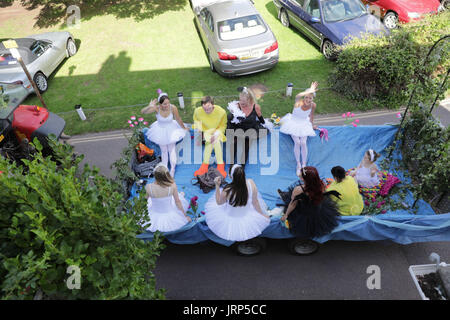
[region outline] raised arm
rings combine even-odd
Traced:
[[[295,187],[292,193],[291,200],[291,201],[289,204],[286,212],[281,218],[282,221],[286,220],[289,215],[295,208],[297,204],[298,200],[294,200],[299,194],[303,193],[303,189],[299,186],[297,187]]]
[[[149,114],[154,112],[157,111],[157,100],[155,99],[153,99],[149,104],[148,106],[142,109],[141,108],[141,113],[145,114]]]
[[[223,190],[221,193],[220,188],[220,186],[222,179],[220,176],[214,179],[215,184],[216,188],[215,192],[216,202],[218,205],[222,205],[223,204],[226,202],[226,194]]]

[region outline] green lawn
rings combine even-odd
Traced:
[[[275,112],[280,116],[292,111],[293,99],[283,97],[287,82],[293,82],[296,88],[308,87],[313,80],[319,82],[321,88],[328,87],[327,78],[334,63],[326,61],[317,48],[297,31],[283,27],[276,17],[276,8],[271,0],[256,0],[255,5],[276,36],[279,44],[280,62],[274,69],[253,75],[230,79],[222,77],[210,71],[207,59],[193,21],[193,14],[187,0],[185,8],[179,11],[167,11],[150,19],[138,22],[131,18],[118,19],[110,15],[93,17],[86,21],[82,21],[80,29],[70,29],[77,40],[79,51],[77,55],[66,61],[50,79],[48,91],[43,96],[51,111],[61,114],[67,121],[66,133],[76,134],[127,128],[126,120],[131,115],[137,115],[141,107],[124,107],[146,103],[156,96],[156,91],[159,87],[175,99],[171,100],[177,105],[176,92],[183,92],[186,99],[186,107],[181,113],[184,122],[192,122],[193,108],[198,105],[199,100],[190,98],[205,95],[217,96],[216,103],[225,107],[229,101],[237,98],[237,87],[263,82],[271,90],[281,90],[266,94],[260,103],[266,117]],[[358,106],[353,102],[330,90],[319,91],[316,99],[318,113],[330,113],[357,110]],[[0,38],[20,37],[33,33],[61,29],[57,27],[40,30],[32,29],[22,18],[5,21],[0,29]],[[75,104],[81,104],[89,120],[82,122],[74,110]],[[34,95],[26,100],[26,104],[40,104]],[[154,121],[154,115],[144,117],[149,121]],[[35,22],[28,18],[30,26]]]

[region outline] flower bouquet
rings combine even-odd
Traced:
[[[198,206],[197,199],[198,201],[198,196],[195,196],[190,199],[190,203],[187,211],[186,214],[190,216],[193,221],[197,221],[201,216],[205,214],[204,210],[199,213],[198,212]]]
[[[276,113],[274,113],[271,115],[270,122],[272,122],[274,126],[278,126],[282,123],[279,122],[281,122],[281,118],[276,115]]]
[[[356,116],[354,115],[356,114],[349,112],[342,114],[342,118],[345,119],[344,124],[345,125],[352,125],[353,127],[357,127],[360,121],[358,120],[360,119],[352,119]]]

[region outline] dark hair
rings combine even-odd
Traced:
[[[382,155],[373,150],[374,155],[374,159],[373,162],[374,162]],[[369,159],[371,158],[370,153],[369,149],[368,151],[367,149],[366,154],[368,155]]]
[[[166,95],[164,95],[160,97],[158,102],[160,103],[158,104],[162,104],[166,99],[170,100],[168,96]]]
[[[244,169],[240,166],[235,168],[232,178],[232,182],[225,186],[224,190],[227,196],[230,195],[229,202],[233,207],[246,206],[247,204],[249,192],[248,193],[246,178]],[[231,176],[231,170],[233,166],[230,166],[229,173]]]
[[[318,205],[323,199],[323,192],[325,188],[325,184],[323,182],[320,178],[318,172],[316,168],[311,166],[308,166],[301,170],[302,177],[305,183],[305,191],[312,201],[314,205]]]
[[[333,176],[339,184],[346,176],[346,172],[344,168],[340,166],[336,166],[331,169],[331,172]]]
[[[214,101],[213,97],[209,96],[205,96],[201,101],[201,104],[204,105],[208,103],[210,103],[214,105]]]

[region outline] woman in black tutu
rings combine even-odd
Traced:
[[[250,146],[256,143],[257,139],[259,138],[260,130],[272,129],[273,125],[270,121],[266,121],[262,115],[261,108],[257,101],[257,100],[261,98],[268,89],[262,85],[254,85],[248,88],[246,87],[239,88],[240,92],[239,101],[233,101],[228,104],[228,109],[230,113],[227,120],[227,130],[234,130],[235,135],[233,140],[227,143],[228,151],[231,155],[232,163],[236,163],[240,164],[244,167],[249,158],[249,154]],[[238,144],[243,144],[243,153],[239,155],[237,154]],[[245,137],[240,137],[238,129],[242,129]],[[230,149],[231,143],[234,143],[233,153]]]
[[[315,167],[308,166],[302,168],[299,178],[304,184],[299,183],[289,188],[287,192],[278,191],[285,205],[285,214],[282,216],[281,221],[287,220],[290,232],[297,237],[308,239],[325,235],[331,232],[338,224],[339,213],[335,203],[330,197],[330,194],[340,198],[339,192],[335,191],[325,192],[326,188]]]

